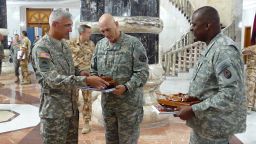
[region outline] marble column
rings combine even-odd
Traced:
[[[7,28],[7,11],[6,4],[6,0],[0,0],[0,28]],[[7,48],[7,38],[6,36],[3,42],[5,48]]]
[[[81,0],[81,7],[80,12],[81,10],[80,18],[80,22],[85,22],[83,23],[88,24],[88,22],[97,22],[99,19],[101,15],[105,13],[104,6],[105,8],[105,0]],[[95,44],[101,39],[104,37],[101,34],[97,33],[93,33],[92,37],[91,37]]]

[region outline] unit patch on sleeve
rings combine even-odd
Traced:
[[[230,79],[232,77],[232,73],[226,68],[225,70],[224,68],[223,74],[225,78]]]

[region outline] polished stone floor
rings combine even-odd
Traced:
[[[0,144],[42,144],[39,132],[39,120],[38,116],[39,94],[39,85],[35,82],[33,74],[33,83],[29,85],[22,86],[14,83],[14,74],[4,74],[0,76],[0,81],[6,85],[0,89],[0,110],[6,110],[9,112],[0,112],[0,117],[7,117],[0,122]],[[141,128],[141,134],[139,140],[139,144],[187,144],[189,140],[189,136],[190,128],[187,127],[182,120],[170,116],[169,120],[169,124],[163,127],[145,128]],[[91,125],[92,125],[92,131],[88,134],[79,134],[79,144],[104,144],[104,128],[97,124],[93,118]],[[187,82],[182,81],[178,79],[167,78],[163,84],[160,88],[162,92],[171,92],[178,89],[177,85],[182,85],[180,91],[186,92]],[[231,144],[241,144],[240,140],[234,136],[230,141]],[[80,125],[79,132],[81,132],[83,122],[80,118]],[[250,142],[245,144],[254,144]],[[246,136],[245,139],[246,142]]]

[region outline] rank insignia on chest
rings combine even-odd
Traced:
[[[230,79],[232,77],[232,73],[227,69],[226,68],[223,72],[225,78]]]
[[[50,55],[48,53],[44,52],[40,52],[38,57],[41,58],[43,58],[50,59]]]

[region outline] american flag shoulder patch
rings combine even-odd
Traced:
[[[40,52],[38,57],[41,58],[51,59],[50,58],[50,57],[49,53],[44,52]]]

